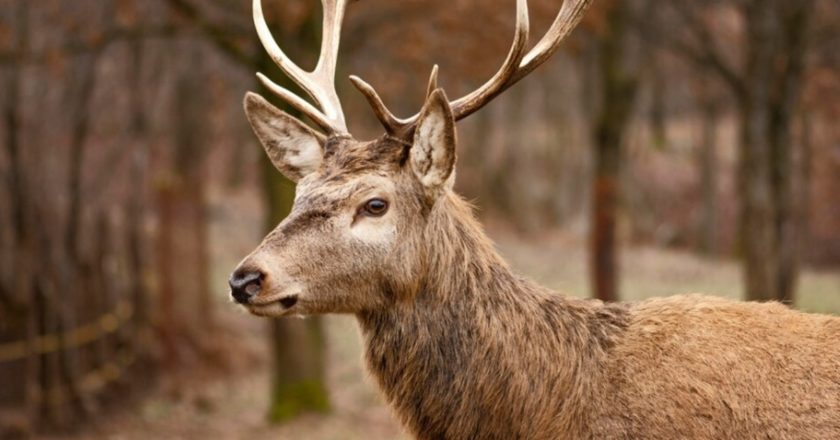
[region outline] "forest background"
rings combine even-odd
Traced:
[[[264,321],[239,313],[227,300],[226,276],[288,211],[295,188],[270,166],[245,120],[240,101],[247,90],[260,91],[254,72],[285,81],[256,40],[249,0],[0,0],[0,438],[197,438],[392,438],[404,435],[362,369],[360,340],[351,317]],[[596,0],[581,24],[554,58],[482,111],[459,124],[458,191],[471,201],[503,253],[519,271],[567,294],[630,301],[653,296],[698,292],[752,300],[776,300],[812,312],[840,313],[840,91],[840,4],[830,0]],[[336,81],[353,133],[362,140],[382,134],[373,114],[346,78],[355,73],[373,84],[395,111],[408,115],[420,109],[430,66],[440,64],[441,84],[451,96],[467,93],[489,78],[504,58],[513,33],[514,0],[364,0],[349,3]],[[313,66],[320,45],[321,5],[317,0],[263,0],[274,37],[300,65]],[[559,9],[560,0],[530,0],[534,36],[545,31]]]

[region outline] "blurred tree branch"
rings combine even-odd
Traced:
[[[39,64],[47,62],[59,54],[63,56],[87,55],[105,50],[109,45],[118,42],[139,40],[145,38],[170,37],[181,31],[176,25],[166,25],[131,28],[116,28],[108,30],[95,40],[69,40],[61,47],[48,49],[41,52],[33,53],[21,50],[9,51],[0,53],[0,66],[9,65]]]
[[[227,25],[218,24],[213,22],[201,13],[198,8],[187,0],[166,0],[170,7],[185,17],[192,23],[220,50],[232,60],[240,65],[253,66],[256,62],[255,57],[234,41],[234,36],[243,37],[249,42],[250,35],[244,36],[241,34],[231,34]]]
[[[684,28],[688,30],[688,38],[680,34],[678,29],[669,29],[664,27],[665,20],[660,18],[660,25],[652,27],[647,21],[652,17],[645,15],[639,15],[633,19],[639,20],[635,25],[642,30],[641,35],[648,42],[667,51],[699,68],[715,74],[738,96],[743,96],[746,92],[745,78],[732,66],[722,52],[707,24],[703,22],[702,14],[697,8],[697,3],[690,1],[679,1],[677,2],[668,2],[668,6],[675,12]],[[660,13],[668,12],[663,7]]]
[[[670,17],[659,17],[660,37],[657,41],[660,46],[718,78],[732,90],[740,116],[738,185],[741,198],[739,210],[739,229],[747,286],[747,298],[755,300],[777,300],[790,303],[793,298],[798,268],[800,226],[795,218],[794,173],[794,143],[792,137],[794,117],[802,91],[813,26],[810,19],[817,5],[814,0],[791,2],[783,0],[744,0],[728,2],[689,1],[668,2],[669,9],[661,9],[675,13],[677,26],[668,26]],[[736,38],[726,34],[730,20],[739,23]],[[726,53],[720,43],[724,37],[734,52]],[[731,60],[735,56],[740,65],[732,67]]]
[[[253,68],[259,64],[259,57],[245,49],[248,43],[254,40],[255,32],[248,26],[244,26],[236,21],[214,22],[208,13],[204,13],[198,5],[188,0],[165,0],[169,6],[188,20],[220,50],[234,62],[248,68]],[[403,18],[424,13],[428,7],[427,3],[415,1],[400,1],[377,6],[354,16],[354,20],[345,20],[343,33],[356,36],[352,38],[347,38],[342,41],[343,53],[356,53],[368,40],[367,36],[373,35],[382,30],[383,24],[390,25],[398,22]],[[209,2],[215,9],[230,10],[229,0],[210,0]],[[242,43],[237,42],[236,39],[242,39]],[[387,59],[382,62],[394,62]],[[353,0],[354,4],[361,0]],[[245,21],[250,24],[250,19]],[[232,27],[236,32],[231,32]]]
[[[692,45],[678,38],[663,38],[675,46],[676,52],[681,54],[699,66],[713,70],[728,84],[737,95],[742,96],[745,92],[744,78],[727,62],[710,30],[709,26],[705,24],[701,13],[695,10],[693,2],[678,1],[669,3],[675,10],[692,35],[698,45]]]
[[[172,23],[160,25],[132,27],[117,27],[110,29],[99,35],[94,39],[83,40],[79,39],[68,40],[61,47],[51,48],[37,53],[15,50],[0,52],[0,66],[14,64],[37,64],[46,62],[58,54],[67,56],[84,55],[103,50],[113,43],[148,38],[165,38],[174,36],[183,31],[183,27]],[[236,43],[236,38],[242,38],[244,43],[250,41],[250,33],[246,33],[243,27],[230,23],[217,24],[207,19],[201,13],[198,8],[186,0],[166,0],[169,5],[178,13],[186,18],[213,42],[215,46],[236,63],[250,66],[255,63],[254,57],[240,45]]]

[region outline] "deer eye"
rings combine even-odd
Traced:
[[[363,205],[362,210],[362,214],[372,217],[380,217],[384,215],[387,211],[389,206],[387,201],[379,198],[374,198],[369,200]]]

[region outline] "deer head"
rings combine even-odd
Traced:
[[[319,61],[313,71],[307,72],[291,62],[272,37],[262,13],[261,0],[253,0],[254,20],[261,42],[276,64],[312,98],[318,108],[258,73],[259,79],[267,88],[310,119],[321,131],[315,130],[252,93],[246,95],[244,105],[248,119],[275,167],[298,185],[292,211],[236,269],[230,279],[232,297],[254,314],[268,316],[291,314],[354,313],[386,307],[400,300],[409,300],[423,282],[430,254],[428,218],[452,192],[456,154],[456,121],[470,115],[546,61],[577,24],[590,0],[566,0],[552,26],[531,51],[526,52],[529,24],[526,0],[517,0],[516,28],[512,46],[500,70],[480,88],[452,102],[437,84],[437,66],[432,71],[425,104],[419,114],[403,119],[392,114],[372,87],[357,77],[349,78],[366,97],[385,129],[385,135],[373,141],[357,141],[349,134],[334,82],[337,54],[346,0],[323,0],[324,33]]]

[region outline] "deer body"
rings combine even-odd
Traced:
[[[419,439],[663,439],[840,438],[840,319],[799,313],[779,304],[746,303],[693,295],[650,300],[634,304],[611,304],[563,297],[514,275],[497,255],[462,203],[453,194],[445,204],[462,205],[457,209],[441,207],[441,216],[456,216],[429,231],[431,259],[429,274],[415,301],[377,313],[357,314],[366,342],[366,364],[401,419]]]
[[[341,21],[347,0],[324,0],[324,37],[318,66],[308,73],[293,64],[271,38],[258,0],[254,0],[255,22],[263,44],[280,67],[316,102],[320,109],[261,76],[264,84],[326,132],[321,134],[252,93],[245,96],[247,118],[276,168],[298,184],[293,210],[236,269],[230,279],[232,297],[254,315],[273,317],[330,313],[355,314],[365,337],[367,365],[405,426],[419,439],[658,439],[840,438],[840,318],[801,314],[777,304],[751,304],[697,296],[685,296],[626,304],[612,304],[561,297],[512,273],[473,218],[470,207],[453,192],[456,145],[455,122],[472,113],[545,61],[575,25],[590,0],[567,0],[547,34],[527,54],[528,21],[526,0],[517,0],[517,25],[512,49],[499,72],[473,93],[451,102],[438,86],[434,68],[422,112],[403,120],[390,113],[372,87],[355,77],[353,81],[372,105],[386,132],[381,138],[362,143],[350,136],[333,81]]]

